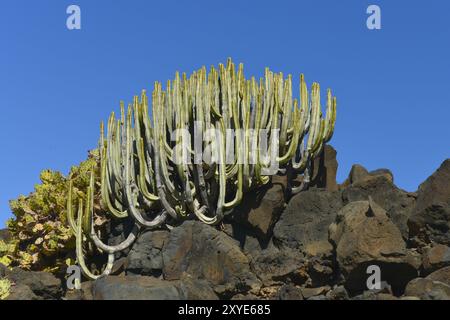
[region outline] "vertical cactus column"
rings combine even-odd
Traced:
[[[324,145],[332,138],[336,117],[336,99],[328,89],[326,101],[326,114],[323,118],[319,83],[313,83],[309,92],[303,75],[300,76],[300,99],[293,97],[292,76],[273,72],[266,68],[264,76],[258,83],[255,78],[245,79],[242,63],[238,67],[229,59],[226,65],[220,64],[218,68],[211,67],[208,73],[205,67],[189,75],[176,73],[173,81],[168,81],[164,90],[161,83],[156,82],[152,94],[151,118],[147,95],[145,91],[126,108],[122,102],[119,119],[113,111],[107,123],[106,134],[102,123],[99,145],[101,170],[100,190],[102,206],[112,219],[132,219],[136,225],[125,241],[117,246],[110,246],[102,242],[95,231],[93,201],[95,187],[93,174],[84,203],[80,201],[76,218],[71,196],[68,200],[68,221],[77,239],[77,257],[85,275],[90,278],[99,277],[90,272],[84,263],[83,246],[88,242],[93,243],[98,250],[109,255],[109,261],[103,273],[110,273],[114,254],[130,246],[142,228],[169,227],[181,221],[195,217],[205,223],[213,225],[217,224],[241,202],[245,193],[252,189],[270,182],[269,170],[274,163],[278,166],[275,174],[288,174],[288,191],[294,194],[308,188],[310,163],[321,151]],[[301,186],[294,187],[292,178],[296,175],[303,175]]]

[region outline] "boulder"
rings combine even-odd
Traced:
[[[290,265],[295,266],[298,270],[294,273],[297,281],[306,281],[309,286],[320,286],[324,285],[333,279],[335,275],[335,262],[332,245],[328,240],[328,230],[329,226],[335,219],[337,212],[341,209],[343,205],[340,192],[336,191],[332,192],[321,189],[311,189],[294,196],[291,200],[275,226],[273,239],[273,243],[283,251],[285,256],[289,256],[292,263]],[[306,262],[301,264],[302,268],[298,269],[300,260]]]
[[[247,194],[244,201],[237,207],[233,211],[233,220],[249,230],[259,241],[263,242],[269,240],[272,235],[273,227],[285,207],[285,191],[286,181],[285,177],[273,176],[270,184],[255,190]]]
[[[31,290],[29,286],[22,284],[16,284],[10,287],[10,293],[7,297],[6,300],[42,300],[42,298],[38,296]]]
[[[67,291],[64,297],[64,300],[93,300],[92,289],[94,282],[95,281],[85,281],[81,283],[80,288],[80,289],[67,290]]]
[[[313,256],[331,252],[332,247],[328,240],[328,227],[335,219],[337,212],[342,208],[343,204],[341,198],[340,192],[331,192],[319,189],[310,189],[297,195],[292,198],[276,224],[274,230],[274,242],[278,245],[282,247],[298,250],[309,256]]]
[[[352,170],[354,178],[351,173],[349,179],[354,182],[342,191],[342,196],[345,204],[356,201],[368,200],[369,195],[379,205],[385,210],[392,221],[400,230],[404,238],[408,239],[408,220],[415,203],[415,195],[404,191],[396,187],[393,183],[388,174],[379,174],[381,169],[374,172],[379,173],[374,175],[367,173],[367,177],[363,178],[362,168],[354,166]],[[355,172],[359,172],[357,175]]]
[[[112,219],[106,222],[105,227],[105,233],[107,236],[106,243],[112,246],[117,245],[123,242],[128,236],[131,232],[134,226],[134,222],[132,218],[129,217],[124,219]],[[122,258],[127,256],[131,248],[128,248],[115,254],[115,259],[118,260]]]
[[[386,178],[389,182],[394,183],[394,178],[392,172],[388,169],[383,168],[374,170],[370,172],[360,164],[354,164],[351,169],[348,178],[344,181],[345,182],[338,187],[343,190],[351,185],[362,183],[377,177],[382,176]]]
[[[21,294],[27,294],[28,290],[24,289],[23,286],[29,287],[33,294],[43,299],[57,299],[61,298],[63,292],[61,280],[60,280],[50,273],[41,271],[26,271],[16,267],[11,270],[6,269],[4,273],[6,278],[12,282],[15,286],[19,288]]]
[[[195,221],[186,221],[180,226],[173,229],[170,233],[169,239],[163,250],[163,275],[165,280],[173,280],[180,279],[186,274],[198,279],[204,279],[208,281],[217,293],[223,297],[228,297],[238,293],[250,290],[258,290],[260,286],[260,282],[250,270],[249,261],[245,255],[240,249],[238,242],[216,229],[201,222]]]
[[[450,266],[450,247],[444,245],[438,244],[434,244],[433,246],[425,249],[422,256],[422,265],[424,276],[432,272],[445,267]]]
[[[394,296],[394,295],[387,293],[378,293],[371,291],[365,291],[365,292],[352,298],[352,300],[399,300],[399,298]]]
[[[194,300],[217,299],[217,297],[205,281],[196,280],[180,281],[166,281],[152,277],[138,276],[106,276],[95,281],[92,287],[93,300]]]
[[[446,267],[435,271],[426,277],[426,278],[434,281],[438,281],[450,286],[450,267]]]
[[[340,210],[336,218],[336,222],[330,226],[330,240],[335,246],[337,262],[345,279],[345,287],[353,294],[360,292],[368,288],[366,282],[369,276],[366,269],[372,265],[379,266],[381,273],[381,280],[386,281],[392,286],[394,293],[400,294],[408,282],[417,276],[417,269],[419,265],[410,252],[406,249],[406,245],[398,228],[389,218],[384,210],[369,197],[369,201],[358,201],[350,203]]]
[[[416,237],[425,244],[435,242],[450,246],[450,159],[446,159],[441,165],[439,169],[435,172],[424,182],[420,185],[417,195],[417,201],[411,216],[408,222],[411,237]]]
[[[302,296],[306,299],[310,299],[311,297],[320,296],[324,296],[329,290],[330,292],[330,287],[328,286],[322,286],[324,287],[311,288],[305,287],[301,288],[301,292]]]
[[[321,152],[314,160],[311,167],[311,178],[310,187],[323,188],[329,191],[337,191],[339,188],[337,184],[336,179],[338,164],[336,157],[337,152],[333,147],[329,145],[325,145]]]
[[[450,300],[450,286],[447,285],[439,281],[434,281],[430,279],[426,278],[416,278],[409,282],[405,290],[405,296],[421,298],[420,299],[424,300]]]
[[[303,256],[298,251],[286,249],[281,249],[271,244],[268,248],[260,252],[260,254],[252,258],[251,263],[251,269],[258,277],[266,287],[276,285],[282,285],[283,283],[290,282],[297,284],[302,284],[306,282],[308,278],[308,276],[305,269]]]
[[[349,300],[349,296],[347,291],[344,286],[340,285],[335,287],[331,290],[327,292],[326,297],[330,300]]]
[[[125,270],[127,274],[132,274],[156,276],[156,277],[161,275],[163,267],[162,248],[169,238],[169,232],[164,230],[159,230],[153,231],[149,230],[140,235],[132,247],[126,259],[125,266]]]
[[[450,159],[446,159],[441,165],[436,172],[435,172],[420,185],[418,190],[417,201],[414,211],[415,214],[425,209],[431,205],[437,203],[444,203],[450,206]]]
[[[303,300],[304,298],[302,294],[302,290],[299,288],[291,284],[285,284],[280,287],[277,296],[279,300]]]

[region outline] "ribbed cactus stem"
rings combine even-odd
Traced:
[[[273,72],[266,68],[263,79],[245,78],[243,65],[236,66],[229,58],[226,64],[219,64],[218,68],[212,67],[208,70],[204,67],[188,76],[184,73],[176,72],[174,79],[167,81],[165,90],[160,82],[155,82],[151,104],[152,111],[150,116],[148,99],[145,90],[135,97],[126,112],[124,102],[120,103],[120,118],[112,112],[105,129],[102,123],[99,143],[100,159],[100,191],[103,209],[114,218],[131,218],[135,223],[133,230],[121,244],[113,247],[103,243],[95,231],[93,203],[95,185],[92,178],[86,194],[86,207],[78,213],[77,224],[72,207],[72,183],[68,199],[67,213],[69,226],[77,236],[77,253],[80,263],[84,263],[82,246],[85,241],[92,241],[100,251],[111,254],[129,247],[143,228],[155,228],[166,226],[169,218],[171,223],[194,217],[208,224],[216,225],[243,200],[246,192],[270,182],[272,173],[287,175],[288,193],[294,194],[309,187],[311,162],[320,152],[333,135],[336,117],[336,98],[327,90],[325,117],[322,113],[320,86],[314,82],[308,91],[304,75],[300,75],[300,98],[293,98],[292,76]],[[302,178],[300,186],[294,187],[294,178],[300,174]],[[269,173],[275,163],[276,172]],[[89,276],[94,276],[87,270],[83,271]]]

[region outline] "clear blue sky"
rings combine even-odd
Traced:
[[[67,173],[71,165],[85,159],[87,150],[96,146],[100,121],[106,119],[112,110],[117,110],[120,98],[128,101],[143,88],[151,90],[154,80],[167,81],[178,70],[189,72],[202,66],[224,62],[228,56],[245,64],[246,75],[261,75],[264,67],[293,74],[298,82],[298,75],[303,72],[308,82],[319,81],[324,88],[331,87],[338,98],[338,119],[332,144],[338,149],[339,182],[346,177],[352,164],[359,163],[370,169],[385,167],[392,169],[398,186],[412,191],[450,155],[450,22],[450,2],[446,0],[412,1],[401,0],[283,1],[132,1],[37,0],[33,1],[2,0],[0,7],[0,101],[1,108],[0,143],[0,227],[10,215],[8,200],[32,191],[41,170],[49,168]],[[369,4],[378,4],[382,11],[382,30],[370,32],[366,27],[366,9]],[[82,31],[66,30],[66,7],[71,4],[80,5],[82,12]]]

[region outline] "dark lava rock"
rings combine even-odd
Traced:
[[[348,204],[337,214],[336,221],[330,227],[330,240],[334,243],[339,266],[345,278],[345,287],[354,294],[367,289],[367,280],[369,276],[366,269],[371,265],[379,266],[381,273],[381,279],[389,283],[396,294],[401,294],[406,284],[418,274],[417,269],[420,264],[406,248],[406,245],[398,228],[391,221],[384,210],[370,199],[369,201],[359,201]]]
[[[426,277],[426,278],[434,281],[438,281],[444,283],[449,286],[450,286],[450,267],[446,267],[435,271]]]
[[[57,299],[61,298],[63,292],[62,287],[61,281],[52,274],[47,272],[39,271],[40,272],[32,271],[26,271],[19,268],[14,268],[11,270],[6,269],[4,272],[7,279],[11,281],[14,285],[18,287],[21,295],[26,295],[28,291],[22,287],[26,286],[29,287],[33,294],[43,299]]]
[[[450,300],[450,286],[438,281],[434,281],[430,279],[426,278],[417,278],[409,282],[405,290],[405,296],[410,296],[417,297],[423,300]]]
[[[337,212],[343,207],[340,192],[330,192],[319,189],[313,189],[300,193],[292,198],[274,228],[274,242],[279,246],[299,250],[308,255],[313,256],[331,251],[332,247],[328,240],[328,227],[335,219]]]
[[[365,291],[365,292],[352,298],[352,300],[398,300],[400,299],[396,297],[391,294],[385,293],[377,293],[370,291]]]
[[[446,159],[441,165],[440,168],[425,181],[419,187],[416,205],[408,222],[411,237],[416,237],[425,243],[436,242],[450,246],[450,159]]]
[[[166,281],[152,277],[136,276],[110,276],[103,277],[95,281],[92,287],[93,300],[198,300],[217,299],[217,297],[205,281],[196,280],[178,281]]]
[[[64,297],[65,300],[93,300],[92,289],[94,282],[95,281],[86,281],[81,283],[80,288],[80,289],[67,290],[67,291]]]
[[[326,297],[330,300],[349,300],[349,296],[347,291],[344,286],[340,285],[342,286],[337,286],[331,290],[327,292]]]
[[[445,267],[450,266],[450,247],[443,245],[439,244],[435,244],[430,248],[425,248],[422,258],[422,265],[424,276],[432,272]]]
[[[285,207],[285,177],[273,176],[270,184],[262,187],[251,192],[246,195],[245,199],[238,207],[234,209],[233,217],[234,221],[249,229],[252,235],[262,242],[269,240],[272,235],[273,227]]]
[[[168,242],[170,232],[162,230],[158,230],[156,231],[147,231],[140,235],[132,247],[127,257],[126,265],[125,269],[128,274],[136,274],[143,275],[160,276],[162,272],[163,266],[162,249],[165,243]]]
[[[125,219],[112,219],[106,223],[105,227],[105,231],[107,235],[106,243],[111,246],[117,245],[123,242],[128,236],[131,232],[134,226],[134,221],[129,217]],[[115,254],[115,259],[118,260],[123,257],[127,256],[130,250],[130,247],[124,250]]]
[[[13,285],[10,289],[10,293],[6,300],[42,300],[42,298],[37,296],[30,288],[29,286],[22,284],[15,284],[17,285]]]
[[[336,191],[332,192],[321,189],[311,189],[294,196],[291,200],[275,226],[274,231],[273,243],[282,251],[285,257],[289,257],[290,262],[289,266],[295,267],[298,269],[294,274],[294,282],[302,284],[306,281],[309,286],[320,286],[326,284],[334,278],[335,259],[333,252],[333,247],[328,240],[328,230],[329,226],[335,219],[337,212],[341,209],[343,205],[340,192]],[[280,260],[272,255],[272,261],[277,262]],[[288,271],[286,267],[277,268],[275,269],[282,270]],[[275,273],[279,276],[279,272]]]
[[[417,199],[417,204],[414,210],[414,213],[418,213],[433,204],[437,203],[441,203],[450,204],[450,159],[446,159],[441,165],[436,172],[435,172],[424,182],[419,186],[418,194]]]
[[[303,300],[303,297],[301,289],[291,284],[286,284],[282,286],[279,289],[277,296],[279,300]]]
[[[330,287],[328,286],[324,286],[322,287],[312,288],[308,288],[306,287],[301,289],[302,296],[306,299],[309,299],[313,297],[320,296],[325,296],[325,295],[329,290],[330,292]]]
[[[263,283],[265,286],[280,285],[286,282],[292,282],[298,284],[302,284],[307,281],[308,277],[304,268],[304,260],[300,252],[293,250],[280,249],[272,244],[258,255],[251,259],[251,269]]]
[[[197,221],[186,221],[180,226],[173,229],[170,233],[169,239],[163,250],[163,275],[165,280],[173,280],[180,279],[186,274],[198,279],[205,279],[209,282],[217,293],[223,297],[228,297],[238,293],[245,292],[249,290],[259,290],[260,282],[250,270],[249,261],[245,254],[240,250],[238,242],[224,233],[219,231],[212,227]]]
[[[311,180],[310,187],[323,188],[329,191],[337,191],[339,188],[337,184],[336,179],[338,164],[336,157],[337,152],[333,147],[329,145],[325,145],[321,152],[314,160],[312,164],[311,173]]]
[[[353,166],[349,179],[353,183],[343,190],[342,195],[345,204],[356,201],[368,200],[369,196],[379,205],[385,210],[392,221],[400,230],[406,240],[408,236],[408,228],[407,223],[415,203],[415,195],[404,191],[398,188],[393,183],[389,173],[384,173],[384,169],[373,171],[376,173],[369,173],[362,166]],[[362,173],[363,169],[367,174]]]

